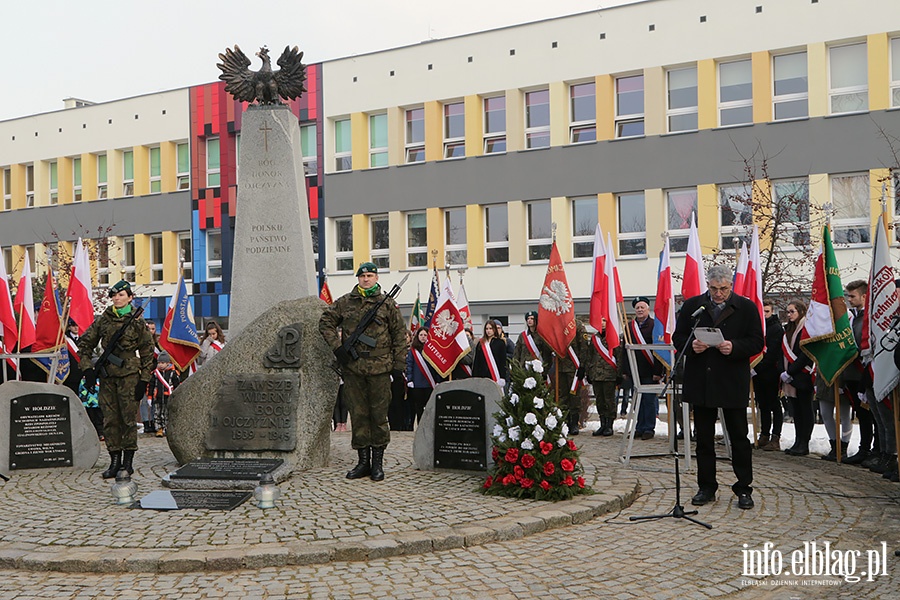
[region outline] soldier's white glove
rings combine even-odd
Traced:
[[[783,372],[780,377],[781,381],[784,383],[790,383],[792,380],[792,378],[787,372]]]
[[[407,383],[407,387],[412,388],[414,387],[414,383],[411,381]]]
[[[501,389],[504,388],[506,383],[504,379],[503,380],[502,378],[497,381],[498,385]]]

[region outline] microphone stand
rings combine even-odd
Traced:
[[[674,461],[676,498],[674,508],[667,513],[656,515],[634,516],[629,517],[629,521],[636,521],[658,519],[669,517],[687,520],[708,529],[713,529],[711,525],[690,516],[699,514],[697,510],[685,511],[681,503],[680,492],[681,483],[680,474],[680,465],[678,451],[678,440],[676,435],[674,442]],[[679,366],[683,364],[688,346],[692,341],[701,316],[705,310],[701,310],[694,316],[690,333],[685,343],[678,354],[676,360],[659,396],[665,396]],[[690,431],[689,423],[683,423],[683,430]],[[677,410],[673,400],[672,409]],[[685,442],[689,449],[689,441]],[[684,437],[689,440],[689,434]]]

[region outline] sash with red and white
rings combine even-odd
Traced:
[[[788,364],[793,364],[797,359],[797,355],[793,351],[786,333],[782,340],[782,349],[785,357],[787,358]],[[809,373],[811,377],[814,375],[815,371],[814,365],[807,365],[804,369],[805,372]]]
[[[210,347],[217,353],[223,349],[224,345],[223,343],[217,340],[213,340]]]
[[[173,387],[169,384],[159,370],[158,368],[153,370],[154,375],[163,387],[164,393],[165,395],[169,395],[173,392]]]
[[[71,338],[67,335],[64,335],[65,340],[67,349],[70,359],[74,359],[76,363],[80,363],[80,357],[78,354],[78,350],[77,346],[76,341]]]
[[[583,384],[583,380],[576,374],[573,378],[572,383],[569,390],[570,394],[576,394]],[[580,360],[578,358],[572,347],[570,345],[567,351],[568,356],[573,363],[577,371],[581,366]]]
[[[603,344],[600,340],[600,335],[592,335],[592,345],[601,357],[612,367],[616,368],[617,364],[615,358],[612,354]]]
[[[418,350],[414,350],[413,353],[414,362],[420,371],[428,381],[432,389],[437,385],[431,371],[426,362],[422,353]]]
[[[481,347],[491,378],[495,383],[499,383],[500,379],[498,366],[491,350],[490,344],[482,340],[480,343]]]
[[[18,359],[10,357],[6,359],[8,364],[14,371],[18,371]],[[6,348],[4,343],[0,339],[0,353],[6,354],[7,353],[13,353]],[[77,347],[74,356],[77,357]]]
[[[637,324],[636,320],[632,320],[630,324],[634,338],[638,344],[642,345],[647,344],[641,332],[640,326]],[[655,364],[654,358],[650,350],[644,349],[640,351],[651,365]]]
[[[538,360],[541,359],[540,353],[536,343],[533,337],[530,332],[526,331],[524,334],[524,344],[526,348],[532,356],[533,358]]]

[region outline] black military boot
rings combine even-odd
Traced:
[[[346,478],[351,479],[358,479],[370,475],[371,471],[371,447],[367,447],[358,449],[358,464],[346,474]]]
[[[370,478],[374,481],[382,481],[385,476],[383,468],[383,459],[385,447],[372,447],[372,465]]]
[[[820,457],[822,460],[826,460],[832,462],[836,461],[836,440],[829,440],[830,446],[830,452]]]
[[[568,418],[569,435],[574,436],[579,435],[579,430],[578,426],[579,420],[579,416],[576,412],[574,415],[571,411]]]
[[[840,440],[841,461],[843,462],[847,459],[849,442],[841,441]]]
[[[613,435],[613,425],[614,419],[610,417],[606,417],[601,419],[601,424],[600,435],[606,437]]]
[[[133,462],[135,450],[125,450],[123,454],[121,469],[126,470],[130,476],[134,474]]]
[[[122,461],[122,451],[109,451],[111,462],[109,468],[102,473],[102,479],[109,479],[114,478],[121,467]]]

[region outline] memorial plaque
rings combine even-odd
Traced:
[[[483,395],[464,390],[452,390],[435,395],[434,456],[434,468],[477,470],[487,470],[486,460],[487,452],[486,439],[485,399]]]
[[[254,451],[271,450],[292,451],[296,446],[296,407],[299,395],[299,374],[281,374],[244,374],[226,376],[218,391],[216,401],[210,413],[205,443],[209,450],[247,450]]]
[[[218,510],[230,510],[239,506],[252,496],[252,492],[234,491],[194,491],[175,490],[171,491],[153,491],[131,507],[156,510],[199,509]]]
[[[285,462],[281,459],[259,459],[255,458],[237,459],[225,459],[214,458],[189,462],[170,475],[170,479],[199,479],[258,480],[263,473],[272,473]]]
[[[10,470],[55,467],[71,467],[73,463],[73,450],[69,400],[66,396],[55,394],[37,393],[20,396],[11,400],[10,405],[9,466]]]

